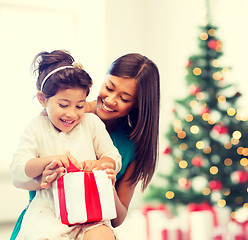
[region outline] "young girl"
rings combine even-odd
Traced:
[[[100,169],[102,164],[112,164],[116,171],[119,171],[121,167],[121,158],[102,122],[95,114],[85,113],[86,98],[88,94],[92,82],[90,77],[78,64],[74,64],[74,59],[67,53],[63,51],[54,51],[50,53],[44,52],[37,55],[34,62],[38,64],[38,76],[36,84],[38,90],[37,97],[42,106],[46,109],[47,116],[39,116],[33,119],[26,129],[19,146],[15,154],[11,167],[12,174],[17,181],[25,179],[28,181],[39,177],[48,166],[56,168],[56,173],[63,172],[69,165],[68,158],[72,161],[75,166],[89,170],[96,169]],[[34,240],[37,239],[75,239],[76,234],[78,239],[82,239],[84,232],[89,228],[100,225],[110,226],[109,221],[104,221],[96,223],[78,225],[73,227],[62,224],[55,216],[54,209],[52,192],[51,188],[38,190],[24,217],[20,232],[16,238],[21,240],[26,239]],[[109,175],[114,180],[115,172],[113,169],[108,169]]]
[[[117,211],[117,218],[111,221],[113,227],[119,226],[124,220],[128,211],[128,208],[138,181],[142,181],[143,190],[147,187],[153,175],[155,169],[157,158],[159,119],[160,91],[159,72],[157,66],[148,58],[140,54],[133,53],[122,56],[113,62],[110,67],[108,73],[100,91],[97,101],[94,101],[87,104],[88,111],[95,113],[102,119],[114,143],[122,157],[122,166],[121,170],[117,175],[117,180],[114,191],[115,195]],[[53,171],[57,168],[52,166],[48,166],[43,172],[41,181],[44,186],[49,187],[51,183],[55,179],[58,174]],[[33,181],[16,181],[16,186],[30,191],[31,200],[36,190],[40,188],[40,180]],[[102,226],[86,231],[84,240],[97,235],[102,240],[100,233]],[[15,240],[15,235],[18,230],[21,223],[22,214],[18,220],[15,228],[13,232],[11,240]],[[23,213],[25,216],[25,209]]]

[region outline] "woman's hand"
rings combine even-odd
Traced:
[[[108,178],[112,180],[112,184],[113,186],[115,185],[117,172],[114,169],[114,167],[112,163],[103,163],[101,164],[102,170],[105,170],[106,174],[107,172]]]

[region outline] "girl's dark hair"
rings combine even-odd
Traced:
[[[158,152],[158,142],[159,120],[160,96],[160,87],[159,72],[157,66],[150,60],[146,57],[139,54],[132,53],[122,56],[113,62],[108,72],[111,75],[124,78],[134,78],[137,82],[137,107],[133,108],[129,115],[130,120],[126,115],[122,119],[125,123],[125,128],[127,128],[129,133],[129,138],[133,140],[136,145],[135,148],[135,155],[134,159],[135,163],[135,169],[129,180],[132,184],[142,179],[142,189],[145,189],[150,181],[154,173],[156,165]],[[131,120],[131,126],[127,122]]]
[[[66,68],[55,73],[50,76],[46,81],[42,90],[41,87],[42,83],[45,77],[52,71],[60,67],[67,66],[73,66],[74,58],[66,51],[60,50],[56,50],[51,52],[41,52],[35,56],[33,63],[34,72],[38,71],[38,75],[36,83],[37,90],[43,92],[47,98],[54,96],[59,90],[64,89],[79,87],[85,89],[88,96],[92,82],[91,77],[81,68],[79,64],[75,65],[75,67],[71,68]]]

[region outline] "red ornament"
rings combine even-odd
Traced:
[[[170,154],[171,152],[171,148],[170,147],[166,147],[164,151],[164,154]]]
[[[199,86],[195,85],[191,85],[189,88],[189,90],[190,94],[195,96],[196,94],[202,91],[202,90]]]
[[[214,126],[212,130],[213,130],[214,133],[221,134],[228,134],[229,131],[227,127],[221,124],[218,124]]]
[[[186,68],[188,68],[192,66],[192,61],[189,60],[186,66]]]
[[[203,108],[200,114],[200,116],[203,116],[204,113],[210,113],[210,109],[208,107],[204,107],[206,108]]]
[[[209,188],[212,190],[221,190],[223,187],[223,185],[220,181],[216,180],[211,180],[209,183]]]
[[[186,190],[190,188],[191,187],[191,183],[188,179],[182,178],[180,178],[178,182],[179,186],[183,189]]]
[[[216,48],[218,44],[216,40],[210,40],[208,43],[208,47],[211,49],[215,49]]]
[[[194,156],[196,157],[192,158],[192,165],[196,167],[202,167],[203,163],[203,158],[200,156]]]
[[[248,173],[244,170],[239,170],[232,173],[232,178],[235,183],[244,183],[248,182]]]

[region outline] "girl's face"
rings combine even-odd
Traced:
[[[131,78],[126,78],[118,77],[111,75],[107,75],[107,79],[102,86],[97,100],[96,112],[99,117],[103,120],[113,120],[124,116],[128,114],[133,108],[136,104],[136,100],[137,84],[135,79]]]
[[[59,90],[56,95],[55,95],[47,99],[46,98],[43,106],[46,107],[47,113],[50,120],[56,129],[59,131],[67,133],[71,131],[81,120],[85,112],[84,108],[86,100],[86,90],[79,88],[71,88],[69,89]]]

